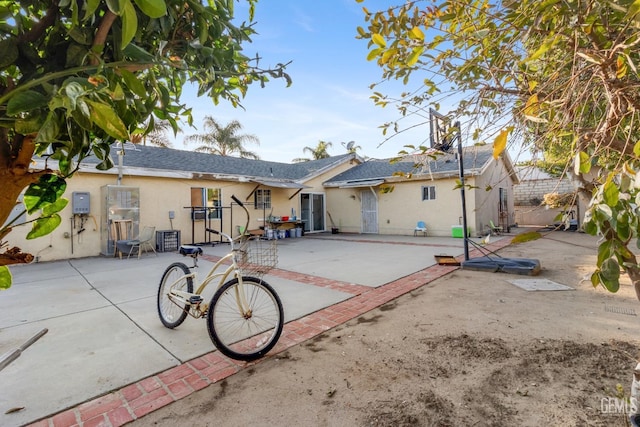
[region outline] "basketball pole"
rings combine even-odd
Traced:
[[[457,130],[457,135],[458,143],[457,147],[459,171],[460,187],[462,206],[462,213],[464,244],[464,257],[465,261],[469,261],[469,253],[467,220],[466,209],[465,186],[464,169],[462,149],[461,134],[461,129],[460,122],[458,121],[453,125]]]

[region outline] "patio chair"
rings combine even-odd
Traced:
[[[490,221],[489,219],[489,225],[490,233],[494,233],[497,235],[501,234],[503,231],[503,227],[501,226],[496,226],[491,219]]]
[[[149,226],[145,226],[140,234],[137,239],[130,240],[126,243],[130,248],[127,258],[129,258],[134,252],[134,250],[137,250],[138,260],[143,250],[146,252],[150,249],[157,255],[154,242],[155,227]]]
[[[416,226],[414,230],[414,236],[417,236],[419,232],[423,233],[423,236],[427,236],[427,227],[424,221],[418,221]]]

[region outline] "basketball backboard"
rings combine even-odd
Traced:
[[[449,118],[439,113],[433,109],[430,109],[429,115],[430,135],[430,144],[432,148],[446,152],[449,152],[452,148],[454,137],[453,127],[451,126]]]

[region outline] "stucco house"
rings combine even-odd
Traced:
[[[412,234],[418,221],[425,221],[430,236],[461,236],[463,219],[461,192],[458,187],[459,177],[458,152],[450,152],[436,156],[407,157],[398,162],[392,163],[388,160],[370,160],[336,175],[324,182],[330,216],[335,226],[342,232],[391,234],[402,235]],[[497,160],[493,158],[493,146],[486,145],[463,148],[463,157],[467,222],[472,237],[486,234],[491,220],[496,225],[502,225],[505,230],[514,223],[514,186],[518,180],[508,153],[504,152]]]
[[[102,255],[111,256],[117,252],[116,240],[135,237],[145,226],[154,226],[159,236],[168,236],[173,246],[180,231],[180,243],[208,243],[220,238],[205,231],[208,227],[236,236],[245,222],[244,211],[233,203],[230,196],[234,195],[250,209],[251,218],[249,229],[261,229],[273,217],[289,217],[289,223],[277,226],[303,226],[307,232],[326,231],[326,207],[325,190],[322,184],[333,176],[360,164],[362,160],[357,154],[346,154],[325,159],[293,164],[219,156],[188,151],[130,144],[133,149],[121,150],[113,147],[112,154],[117,167],[101,172],[94,167],[98,159],[86,159],[68,183],[64,197],[71,201],[61,213],[63,223],[49,235],[33,240],[25,240],[29,227],[16,227],[7,237],[8,243],[34,255],[38,261],[42,261]],[[48,161],[48,167],[55,168],[54,162]],[[19,204],[15,210],[16,214],[22,210]],[[38,168],[45,164],[38,161]]]
[[[230,200],[233,194],[249,208],[251,216],[249,229],[302,227],[305,233],[325,232],[335,227],[344,233],[412,234],[418,220],[426,221],[429,235],[450,237],[456,225],[461,233],[462,213],[460,192],[455,186],[459,178],[457,154],[448,153],[425,162],[423,168],[416,168],[416,158],[391,164],[388,160],[365,160],[353,153],[294,164],[237,158],[156,147],[131,145],[129,150],[114,148],[112,152],[116,166],[106,172],[95,169],[96,159],[86,159],[68,184],[65,196],[71,202],[61,213],[64,222],[52,233],[42,238],[26,241],[27,227],[18,227],[7,236],[8,243],[34,255],[40,261],[103,255],[114,256],[117,252],[117,240],[135,237],[146,226],[155,227],[158,250],[176,250],[178,243],[211,243],[220,238],[205,231],[209,227],[236,236],[245,222],[244,212]],[[467,215],[471,235],[482,235],[486,230],[490,220],[508,227],[513,221],[513,186],[517,179],[507,154],[494,161],[491,146],[464,148]],[[55,168],[51,160],[47,166]],[[22,210],[18,204],[16,213]]]

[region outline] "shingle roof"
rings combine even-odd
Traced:
[[[391,163],[390,159],[374,160],[369,160],[359,165],[329,179],[325,184],[333,184],[363,180],[382,179],[394,177],[394,173],[413,173],[414,175],[441,174],[451,175],[458,172],[459,168],[457,160],[457,153],[449,153],[437,156],[436,159],[430,158],[424,168],[416,167],[416,160]],[[493,150],[491,145],[479,146],[463,147],[463,158],[465,175],[476,174],[492,159]]]
[[[230,175],[249,177],[291,180],[301,180],[324,168],[353,157],[352,153],[323,159],[291,164],[260,160],[246,159],[228,156],[222,156],[198,152],[148,146],[136,146],[136,150],[125,150],[123,165],[127,167],[144,168],[149,169]],[[94,157],[88,157],[82,163],[97,164],[98,160]],[[115,148],[112,148],[111,154],[115,164],[118,162]]]

